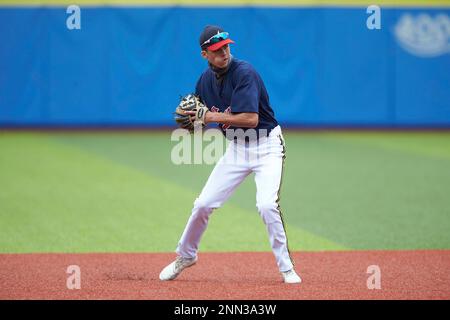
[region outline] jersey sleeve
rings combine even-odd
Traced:
[[[195,90],[195,94],[201,97],[202,99],[201,88],[201,82],[202,76],[200,76],[196,84]]]
[[[231,111],[234,113],[250,112],[255,113],[259,113],[259,105],[260,87],[257,73],[252,70],[247,70],[239,76],[237,80],[237,84],[233,91],[231,102]]]

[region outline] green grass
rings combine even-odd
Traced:
[[[165,252],[174,250],[189,215],[193,203],[213,167],[206,165],[175,166],[169,159],[172,146],[169,133],[42,133],[7,132],[0,135],[0,252]],[[316,133],[286,133],[287,155],[281,202],[286,222],[291,250],[398,249],[450,249],[450,133],[370,133],[320,132]],[[266,251],[270,249],[264,225],[256,212],[254,180],[249,177],[226,204],[214,213],[200,248],[204,251]]]

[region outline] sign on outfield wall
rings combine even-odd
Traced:
[[[403,13],[394,28],[394,33],[398,44],[405,50],[411,54],[419,57],[430,58],[443,55],[450,53],[450,19],[448,15],[444,13],[438,13],[434,15],[423,13],[414,14],[410,13]]]

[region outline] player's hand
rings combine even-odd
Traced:
[[[193,133],[196,125],[203,128],[205,124],[205,117],[209,111],[208,109],[201,100],[200,96],[193,94],[189,94],[181,98],[179,104],[176,108],[174,113],[174,119],[178,126],[183,129],[187,129],[189,132]]]
[[[195,121],[196,115],[196,111],[186,111],[185,113],[190,116],[190,121],[193,123]]]
[[[190,116],[190,119],[192,123],[197,122],[195,121],[200,121],[205,124],[209,123],[210,118],[210,114],[208,109],[205,106],[201,112],[198,111],[200,110],[192,111],[186,111],[185,113]]]

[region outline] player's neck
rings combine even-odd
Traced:
[[[224,76],[227,72],[228,71],[233,59],[232,55],[230,55],[230,58],[228,63],[226,67],[222,68],[217,67],[208,62],[209,66],[211,69],[215,74],[216,78],[220,78]]]

